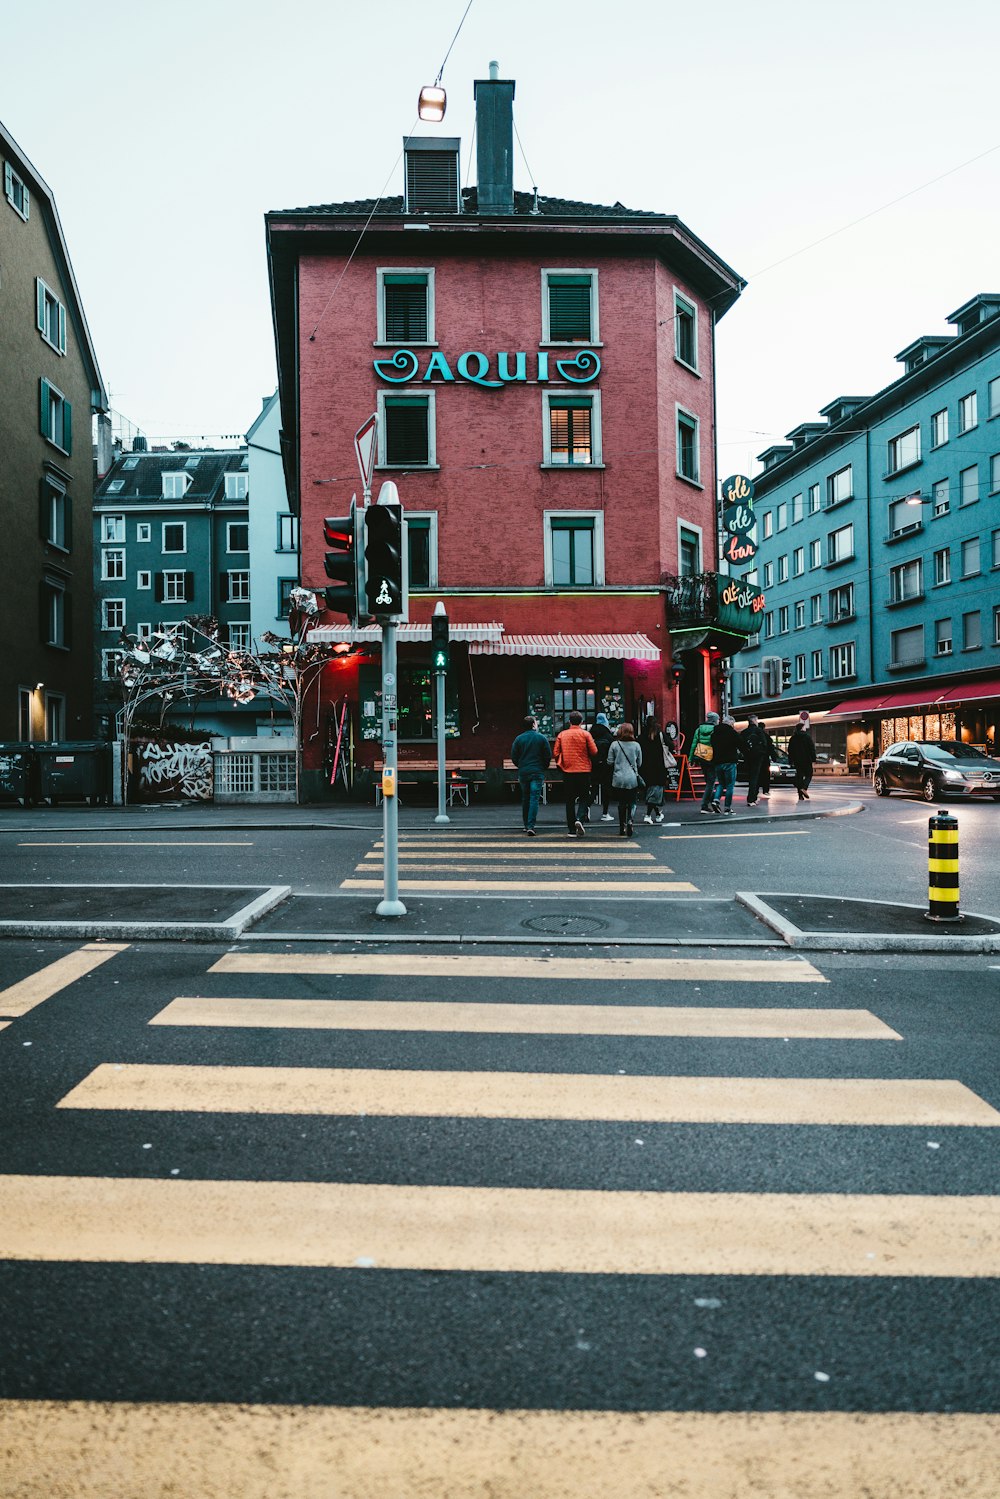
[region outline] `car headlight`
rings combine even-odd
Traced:
[[[942,773],[944,778],[953,781],[965,781],[965,776],[961,771],[953,769],[945,769]]]

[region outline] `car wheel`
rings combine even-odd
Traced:
[[[939,798],[939,792],[934,777],[930,775],[926,775],[922,782],[922,795],[925,802],[932,803]]]
[[[886,797],[890,794],[890,790],[884,778],[881,774],[876,774],[873,779],[873,788],[876,794],[881,797]]]

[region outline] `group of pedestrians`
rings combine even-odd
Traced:
[[[629,721],[612,731],[607,715],[599,712],[590,731],[584,727],[582,714],[575,710],[551,747],[532,715],[524,719],[524,729],[513,742],[510,756],[518,772],[525,834],[536,837],[536,822],[547,773],[554,755],[564,783],[567,837],[584,838],[591,807],[601,806],[601,821],[613,823],[612,800],[616,803],[620,836],[632,836],[638,796],[644,792],[646,824],[662,824],[665,792],[677,786],[677,765],[685,739],[672,720],[661,729],[652,718],[645,721],[638,739]],[[690,758],[701,766],[706,783],[700,806],[701,814],[732,815],[738,763],[742,758],[748,773],[747,806],[770,794],[770,764],[781,755],[765,726],[751,713],[746,729],[738,733],[733,716],[709,712],[691,740]],[[803,712],[788,741],[788,756],[794,768],[798,801],[808,800],[816,753],[807,712]]]
[[[700,807],[702,814],[733,815],[732,805],[739,759],[744,761],[748,777],[747,805],[752,808],[761,796],[767,797],[770,792],[770,763],[779,758],[780,753],[772,738],[756,715],[749,714],[747,727],[741,733],[737,732],[734,717],[710,712],[696,731],[692,741],[691,757],[699,762],[704,775],[705,787]],[[811,735],[809,713],[802,712],[788,742],[788,757],[794,769],[794,783],[799,801],[810,800],[808,790],[816,757],[815,745]]]
[[[624,722],[613,732],[606,714],[597,714],[592,730],[585,729],[581,712],[574,711],[551,747],[532,716],[525,718],[524,728],[512,745],[511,758],[518,771],[525,834],[535,837],[537,817],[545,780],[553,755],[565,785],[567,837],[584,838],[591,807],[601,806],[601,821],[613,822],[612,799],[616,804],[620,837],[633,835],[635,811],[640,792],[645,791],[645,823],[654,824],[664,821],[663,803],[667,787],[676,785],[677,759],[684,740],[673,721],[662,729],[652,720],[647,720],[637,741],[632,723]]]

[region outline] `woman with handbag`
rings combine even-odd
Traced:
[[[616,794],[619,816],[620,836],[632,836],[634,831],[633,818],[637,796],[644,783],[639,771],[641,760],[641,748],[635,737],[631,723],[625,722],[618,727],[608,751],[608,762],[612,771],[612,788]]]
[[[671,762],[675,763],[673,755],[669,753],[663,735],[653,719],[649,718],[644,723],[640,740],[642,776],[646,783],[645,799],[646,811],[643,821],[647,824],[663,823],[664,818],[663,810],[664,794],[668,772],[668,753]]]
[[[712,736],[719,721],[719,714],[712,712],[708,712],[704,721],[696,730],[691,742],[690,762],[699,764],[705,779],[705,788],[700,807],[702,813],[709,814],[713,811],[721,812],[721,807],[715,799],[715,786],[716,774],[714,766],[714,751],[712,745]]]

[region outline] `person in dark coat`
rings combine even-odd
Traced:
[[[517,770],[522,799],[522,813],[525,832],[528,836],[536,836],[535,824],[544,787],[545,775],[551,763],[551,749],[548,741],[537,729],[537,721],[532,715],[524,719],[524,730],[514,739],[511,750],[511,758]]]
[[[664,819],[663,807],[664,789],[667,781],[666,746],[662,733],[653,719],[648,717],[643,724],[640,739],[642,776],[646,784],[645,796],[646,808],[644,822],[648,824],[662,823]]]
[[[713,731],[711,741],[718,791],[710,806],[713,812],[732,816],[732,801],[735,784],[740,742],[732,716],[727,713]],[[720,806],[720,800],[724,800],[725,807]]]
[[[608,751],[614,737],[610,727],[608,716],[604,712],[598,713],[591,731],[591,735],[597,747],[597,755],[594,761],[591,785],[591,804],[600,803],[602,811],[601,821],[614,822],[614,816],[610,812],[612,771],[607,758]]]
[[[747,805],[752,806],[756,804],[761,785],[763,769],[768,762],[768,737],[755,715],[749,714],[747,726],[739,737],[741,754],[748,773]]]
[[[808,713],[802,712],[788,742],[787,753],[795,771],[794,782],[800,801],[809,799],[808,788],[812,778],[816,754],[815,745],[810,733],[810,722]]]
[[[765,724],[762,720],[759,725],[763,732],[767,747],[767,751],[761,767],[759,790],[759,796],[769,797],[771,789],[770,770],[771,763],[780,759],[780,752]]]

